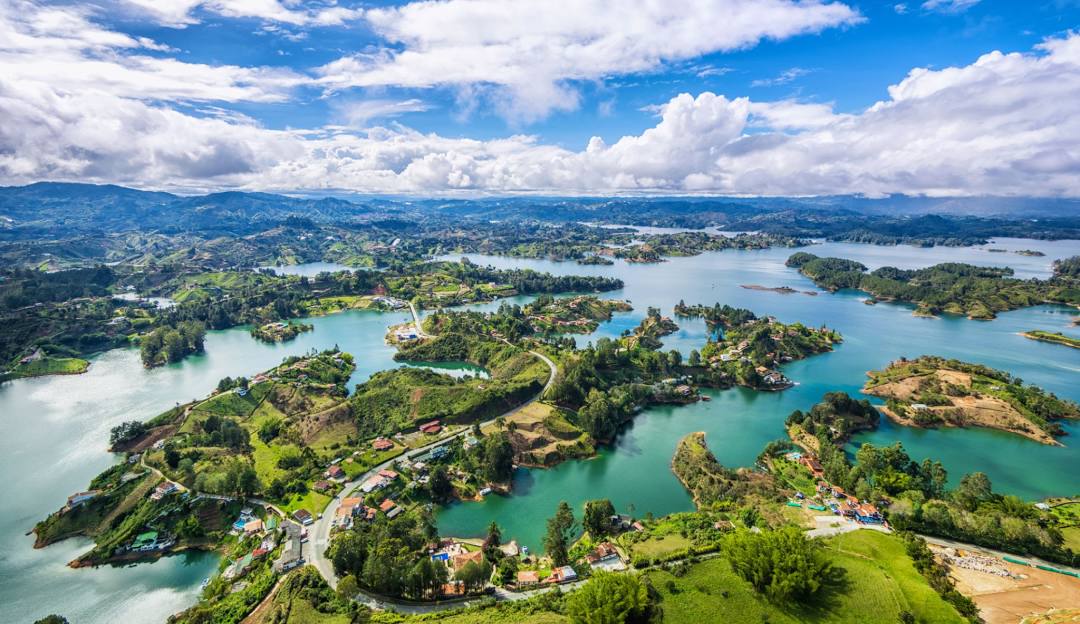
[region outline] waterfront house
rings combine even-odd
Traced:
[[[67,509],[72,509],[81,505],[91,500],[100,494],[101,490],[87,490],[89,491],[80,492],[69,496],[67,500]]]
[[[619,570],[624,568],[621,558],[615,547],[609,542],[602,542],[593,549],[585,558],[587,562],[592,568],[597,569]]]
[[[467,552],[463,552],[452,557],[451,560],[452,567],[454,572],[457,573],[469,563],[472,562],[479,565],[483,563],[483,552],[478,550],[477,551]]]

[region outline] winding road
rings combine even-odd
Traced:
[[[324,554],[329,544],[332,522],[343,500],[363,482],[402,459],[410,459],[426,452],[432,448],[446,443],[469,432],[471,428],[465,427],[462,431],[409,451],[379,464],[346,484],[338,495],[330,501],[318,519],[309,530],[311,545],[308,562],[315,567],[331,587],[336,587],[338,581],[331,562]],[[415,603],[393,599],[361,590],[358,601],[372,608],[382,609],[391,608],[403,613],[424,613],[466,606],[480,598],[447,601],[439,603]],[[494,423],[497,419],[510,417],[541,398],[553,384],[557,373],[557,366],[551,359],[537,351],[532,350],[528,352],[543,361],[549,367],[549,377],[542,390],[529,400],[495,418],[481,423],[481,427]],[[524,592],[497,591],[495,597],[500,600],[521,600],[547,589]],[[410,305],[419,332],[419,321],[414,307]]]

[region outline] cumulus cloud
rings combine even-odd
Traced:
[[[115,96],[180,101],[282,101],[290,89],[308,80],[289,70],[186,63],[167,57],[152,56],[151,52],[168,51],[167,47],[143,37],[133,37],[103,28],[93,21],[88,10],[72,7],[46,7],[27,0],[0,0],[0,76],[13,83],[46,82],[59,92],[72,93],[90,91],[101,91]]]
[[[45,179],[105,182],[181,190],[247,189],[252,190],[417,193],[685,193],[798,195],[854,193],[875,196],[884,194],[1080,196],[1080,117],[1074,111],[1080,96],[1080,34],[1047,40],[1028,53],[990,52],[969,65],[939,69],[916,68],[889,89],[887,98],[862,111],[838,113],[828,104],[789,100],[763,101],[712,93],[682,94],[658,106],[654,126],[611,142],[595,137],[579,149],[544,144],[538,137],[520,134],[490,141],[446,137],[398,126],[360,130],[339,126],[284,131],[264,128],[250,119],[216,107],[224,101],[281,99],[300,77],[251,68],[186,64],[152,55],[154,43],[96,27],[86,13],[73,9],[48,9],[22,0],[0,1],[0,183],[16,184]],[[423,106],[418,100],[354,101],[353,126]],[[196,112],[166,104],[160,94],[202,107]],[[538,93],[566,86],[539,79]],[[386,68],[396,66],[397,55],[383,60]]]
[[[553,111],[574,109],[579,102],[574,82],[655,69],[664,63],[749,47],[765,39],[782,39],[862,21],[857,11],[842,3],[817,0],[691,0],[687,2],[639,2],[635,0],[518,0],[508,3],[501,0],[448,0],[415,2],[400,7],[368,10],[364,19],[391,46],[342,57],[319,69],[322,84],[329,88],[384,86],[422,87],[477,84],[498,86],[504,114],[517,121],[532,121]]]

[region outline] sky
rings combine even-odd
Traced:
[[[526,194],[571,195],[691,194],[745,196],[862,195],[1078,197],[1080,193],[1080,0],[918,0],[901,3],[812,0],[441,0],[393,3],[340,0],[103,0],[88,2],[0,0],[0,185],[18,185],[41,181],[109,183],[186,193],[233,190],[326,194],[479,195]]]

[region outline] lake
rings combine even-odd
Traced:
[[[703,431],[719,460],[730,466],[749,466],[766,442],[783,436],[783,420],[792,410],[810,408],[827,390],[858,392],[867,370],[881,367],[897,357],[933,354],[960,358],[1004,369],[1067,398],[1080,399],[1080,350],[1026,340],[1016,333],[1032,328],[1080,334],[1070,323],[1073,310],[1046,306],[1005,313],[992,322],[914,318],[906,305],[863,305],[864,295],[852,292],[784,295],[741,288],[742,283],[816,291],[813,284],[783,264],[793,249],[717,252],[650,265],[618,263],[607,267],[469,255],[471,261],[503,267],[525,267],[561,274],[613,275],[624,279],[624,289],[603,296],[632,300],[634,311],[620,314],[580,342],[615,336],[639,322],[650,304],[670,314],[676,301],[711,304],[718,301],[814,326],[824,324],[839,330],[846,340],[836,351],[784,366],[785,373],[800,385],[778,394],[736,389],[710,393],[714,400],[683,407],[657,407],[641,413],[613,445],[591,460],[570,462],[549,470],[518,470],[513,496],[451,506],[437,514],[442,533],[475,537],[495,519],[510,536],[538,551],[545,518],[552,514],[559,500],[568,500],[579,515],[582,501],[608,496],[620,511],[661,514],[692,508],[688,496],[670,473],[669,462],[678,440],[688,432]],[[0,621],[26,622],[55,611],[76,622],[159,622],[196,601],[199,583],[218,567],[214,555],[178,556],[132,567],[72,570],[64,565],[89,546],[74,539],[36,551],[26,531],[116,459],[105,450],[109,429],[124,420],[149,418],[177,403],[207,395],[223,376],[251,375],[279,363],[285,357],[336,345],[355,356],[357,367],[350,388],[375,372],[398,365],[383,339],[387,326],[408,320],[408,314],[355,311],[308,319],[316,328],[286,344],[265,344],[250,338],[246,327],[208,333],[205,354],[155,370],[143,370],[136,350],[114,350],[96,357],[85,375],[20,380],[0,386],[0,415],[7,433],[0,441],[0,465],[6,509],[0,520]],[[1064,447],[1047,447],[1012,435],[974,430],[918,430],[896,427],[884,421],[880,430],[855,440],[886,444],[899,439],[915,458],[941,458],[954,481],[967,471],[985,470],[998,490],[1034,499],[1053,494],[1080,494],[1080,428],[1070,423]],[[989,252],[982,248],[912,248],[830,243],[805,248],[813,253],[857,259],[872,267],[888,264],[911,268],[950,260],[1014,268],[1020,277],[1047,277],[1053,259],[1080,254],[1080,241],[998,240],[986,247],[1044,250],[1045,258]],[[703,344],[707,333],[702,321],[680,321],[680,332],[665,338],[665,349],[676,348],[685,354]],[[471,306],[479,310],[497,308],[498,303]]]

